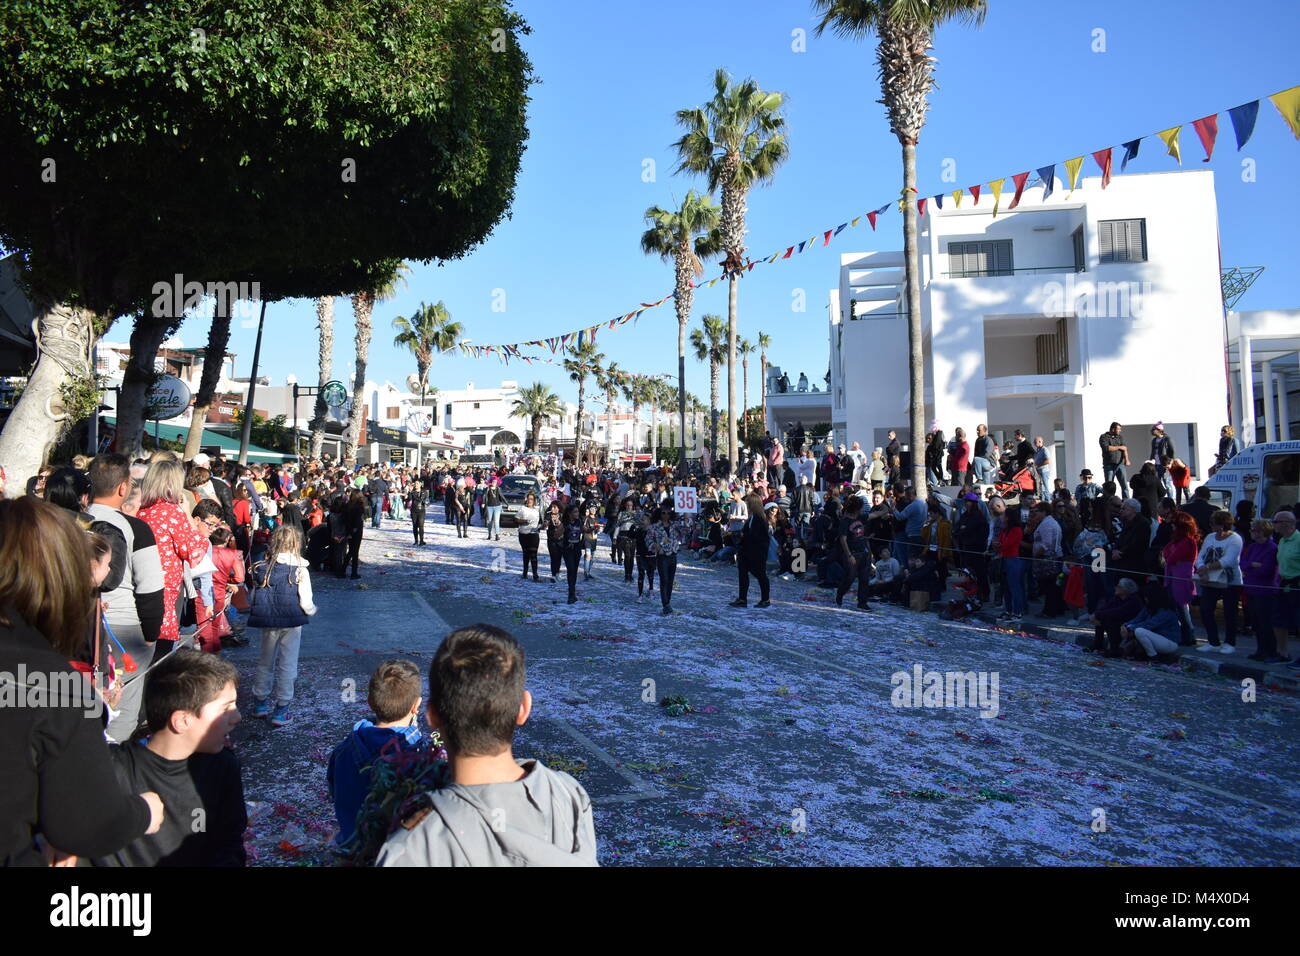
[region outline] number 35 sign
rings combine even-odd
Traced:
[[[674,486],[674,508],[677,513],[698,513],[699,507],[695,488],[687,486]]]

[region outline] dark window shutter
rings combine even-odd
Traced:
[[[1145,219],[1128,220],[1128,261],[1142,262],[1147,260],[1146,250]]]
[[[1101,221],[1099,225],[1099,231],[1100,261],[1104,263],[1113,262],[1115,258],[1114,251],[1115,247],[1114,236],[1114,228],[1116,223],[1112,221]]]
[[[1074,258],[1074,265],[1076,272],[1081,272],[1086,271],[1086,256],[1084,244],[1083,229],[1080,227],[1073,232],[1072,239]]]
[[[1001,240],[994,243],[993,275],[1011,275],[1013,271],[1012,240]]]
[[[964,260],[965,248],[968,244],[963,242],[950,242],[948,247],[949,257],[950,276],[961,277],[966,269]]]

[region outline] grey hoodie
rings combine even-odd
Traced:
[[[517,782],[474,785],[453,784],[431,794],[432,811],[410,829],[399,828],[385,843],[375,865],[383,867],[495,866],[598,866],[591,800],[580,784],[567,773],[552,771],[536,760],[518,761],[526,775]]]

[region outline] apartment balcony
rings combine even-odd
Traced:
[[[988,399],[1002,398],[1053,397],[1081,394],[1083,386],[1083,375],[1074,373],[1065,372],[1054,374],[1029,374],[1004,376],[986,379],[986,393]]]

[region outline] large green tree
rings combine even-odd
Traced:
[[[176,324],[184,310],[154,304],[156,283],[258,282],[261,299],[339,294],[370,286],[393,260],[457,259],[485,237],[509,208],[524,144],[530,66],[517,41],[527,28],[505,0],[452,0],[414,5],[400,0],[310,0],[290,6],[268,0],[191,0],[177,4],[142,4],[125,0],[30,1],[0,5],[0,245],[20,253],[25,285],[36,310],[41,352],[23,397],[0,436],[0,457],[16,478],[32,473],[61,430],[47,412],[48,400],[69,382],[88,377],[94,340],[115,317],[130,314],[153,326],[142,338],[161,341],[157,327]],[[121,413],[118,429],[138,445],[139,422]]]
[[[399,316],[391,323],[398,333],[394,339],[394,346],[408,349],[416,359],[418,383],[422,398],[428,387],[428,376],[433,358],[437,354],[449,352],[460,342],[464,330],[462,324],[451,320],[451,316],[444,303],[440,301],[431,306],[422,302],[410,318]]]
[[[756,185],[771,182],[777,169],[789,155],[783,112],[784,93],[763,91],[752,78],[733,84],[725,71],[719,68],[714,75],[714,96],[700,108],[677,111],[677,122],[686,132],[674,145],[679,154],[679,169],[706,175],[710,192],[721,190],[721,233],[725,253],[724,268],[729,274],[728,321],[728,459],[734,469],[737,460],[736,359],[738,284],[743,264],[747,193]]]
[[[723,240],[719,226],[721,211],[708,195],[699,195],[693,189],[688,192],[677,210],[668,210],[656,205],[647,209],[644,217],[647,225],[640,242],[642,251],[674,263],[675,277],[674,302],[678,326],[678,379],[679,403],[685,415],[685,372],[687,328],[693,303],[693,278],[703,273],[702,258],[715,255],[722,250]],[[684,449],[678,467],[684,472],[686,465]]]
[[[562,417],[565,413],[564,405],[558,396],[545,383],[537,382],[520,390],[518,397],[512,402],[511,413],[529,419],[531,451],[540,452],[540,433],[543,426],[551,417]]]
[[[925,430],[923,331],[920,298],[918,219],[916,204],[916,149],[928,109],[928,96],[933,84],[935,58],[930,55],[935,29],[950,20],[979,25],[987,12],[987,0],[813,0],[814,11],[822,16],[815,30],[818,37],[828,28],[839,35],[854,39],[876,36],[876,67],[890,128],[901,144],[904,174],[902,196],[910,384],[909,419],[912,477],[918,497],[926,498],[927,490],[922,442]]]

